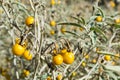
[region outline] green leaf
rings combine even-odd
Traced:
[[[89,34],[92,41],[92,44],[95,45],[96,43],[96,39],[95,34],[92,30]]]
[[[115,24],[113,25],[117,28],[120,28],[120,24]]]
[[[103,65],[104,69],[109,70],[110,70],[117,73],[118,74],[120,74],[120,66],[113,66],[107,65]]]
[[[65,32],[68,33],[72,34],[76,36],[81,36],[75,33],[76,32],[67,31]]]
[[[99,80],[103,80],[101,76],[99,76]]]
[[[102,17],[104,17],[104,13],[103,13],[102,9],[98,8],[98,9],[100,12]]]
[[[58,25],[70,25],[83,28],[85,29],[83,26],[77,23],[65,22],[67,23],[58,23]]]
[[[73,16],[70,17],[76,20],[78,20],[78,22],[82,22],[81,23],[83,22],[78,18]]]
[[[103,35],[106,40],[107,40],[107,38],[104,33],[100,28],[95,27],[91,27],[90,29],[92,32],[92,30],[97,32]]]
[[[80,19],[76,17],[72,16],[70,17],[74,18],[72,19],[79,20],[77,21],[83,24],[87,23],[85,22],[84,18],[80,17]]]
[[[85,24],[87,23],[85,21],[84,18],[81,17],[81,19],[84,25]]]
[[[118,80],[116,75],[111,71],[104,71],[107,72],[110,77],[114,80]]]
[[[97,53],[107,55],[109,55],[120,58],[119,56],[117,56],[113,53],[105,51],[97,51]]]
[[[115,54],[110,52],[104,51],[97,51],[97,53],[108,55],[113,55]]]
[[[45,80],[47,77],[48,76],[47,73],[41,76],[41,80]]]

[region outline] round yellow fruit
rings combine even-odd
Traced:
[[[76,72],[73,72],[72,75],[72,77],[76,76]]]
[[[85,58],[88,59],[89,57],[89,55],[86,55]]]
[[[61,55],[64,55],[67,51],[67,49],[63,48],[65,49],[63,49],[60,51]]]
[[[118,18],[119,19],[115,19],[115,23],[118,24],[120,23],[120,19]]]
[[[17,55],[18,56],[22,56],[25,51],[25,48],[22,46],[18,44],[14,44],[16,45],[13,45],[12,50],[13,54]]]
[[[26,18],[25,22],[27,26],[29,26],[33,24],[34,24],[34,18],[31,16],[30,16]]]
[[[97,22],[101,22],[102,21],[102,17],[101,16],[97,16],[96,19]]]
[[[110,1],[110,6],[114,8],[116,5],[114,1]]]
[[[50,22],[50,26],[55,27],[56,26],[56,22],[53,20],[51,21]]]
[[[55,33],[54,29],[53,31],[52,29],[50,32],[51,35],[54,35]]]
[[[52,6],[55,5],[55,0],[51,0],[51,4]]]
[[[63,63],[63,58],[60,54],[56,54],[58,55],[53,56],[53,62],[55,65],[59,65]]]
[[[23,52],[23,57],[27,60],[32,60],[32,55],[29,50],[25,50],[24,54]]]
[[[106,55],[105,54],[104,59],[107,61],[111,60],[111,56],[110,55]]]
[[[62,80],[62,75],[60,74],[55,78],[58,80]]]
[[[82,66],[85,67],[86,65],[86,63],[84,62],[82,62]]]
[[[65,34],[64,33],[66,32],[66,28],[62,27],[61,28],[61,33]]]
[[[92,62],[94,64],[97,62],[96,59],[93,59]]]
[[[29,76],[30,72],[27,70],[23,70],[23,72],[26,77]]]
[[[82,31],[85,29],[81,27],[80,26],[79,30]]]
[[[46,80],[52,80],[52,79],[49,75]]]
[[[73,53],[71,52],[66,52],[63,56],[63,62],[67,64],[72,64],[74,61],[75,57]]]

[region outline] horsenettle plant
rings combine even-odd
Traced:
[[[120,20],[119,13],[106,14],[105,9],[100,8],[98,5],[98,0],[96,1],[94,6],[91,6],[93,10],[89,13],[88,12],[85,16],[81,16],[85,13],[82,13],[75,15],[79,10],[74,12],[72,9],[78,2],[83,2],[85,1],[77,0],[74,1],[70,0],[63,1],[59,0],[34,0],[36,1],[30,0],[26,1],[22,0],[1,0],[0,2],[3,12],[0,16],[2,16],[1,20],[0,29],[0,34],[4,37],[0,41],[0,45],[5,43],[6,45],[1,48],[4,48],[0,50],[6,50],[6,59],[5,57],[6,63],[4,66],[0,66],[0,72],[3,78],[7,80],[96,80],[100,79],[107,80],[111,79],[115,80],[119,80],[119,73],[120,69],[119,64],[120,53],[119,48],[120,42],[119,38],[120,36],[119,31],[120,33]],[[110,8],[111,6],[114,12],[115,5],[116,6],[114,2],[109,2]],[[8,33],[4,36],[3,35],[4,33]],[[86,16],[89,14],[90,16]],[[91,3],[88,4],[91,5]],[[9,38],[9,42],[8,39],[6,39]]]

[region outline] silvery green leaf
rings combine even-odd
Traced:
[[[120,66],[113,66],[107,65],[103,65],[103,66],[106,70],[110,70],[117,73],[118,74],[120,74]]]
[[[97,9],[100,11],[102,17],[104,17],[105,16],[102,9],[100,8]]]
[[[45,80],[46,79],[48,75],[46,74],[45,74],[41,76],[41,80]]]
[[[111,71],[106,71],[111,78],[115,80],[118,80],[116,75]]]
[[[91,27],[90,29],[92,32],[92,30],[99,33],[104,36],[104,37],[107,41],[107,38],[105,34],[100,28],[96,27]]]
[[[102,77],[99,77],[99,80],[103,80]]]
[[[64,23],[58,23],[58,25],[72,25],[77,27],[81,27],[85,29],[81,24],[70,22],[66,22]]]
[[[95,45],[96,43],[96,39],[95,35],[93,31],[91,31],[90,34],[89,34],[92,41],[92,44]]]

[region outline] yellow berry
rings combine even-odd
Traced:
[[[89,55],[86,55],[85,58],[88,59],[89,57]]]
[[[63,63],[63,58],[60,54],[56,54],[58,55],[53,56],[53,62],[55,65],[59,65]]]
[[[53,79],[49,76],[48,75],[47,80],[51,80]]]
[[[115,55],[115,59],[118,60],[120,56],[120,54],[118,53],[116,54]]]
[[[97,62],[96,59],[93,59],[92,62],[93,63],[95,64]]]
[[[27,26],[29,26],[33,24],[34,22],[34,18],[31,16],[30,16],[26,18],[25,22]]]
[[[85,67],[86,65],[86,63],[84,62],[82,62],[82,66]]]
[[[16,45],[13,45],[12,50],[13,54],[14,54],[18,56],[22,56],[25,50],[26,49],[22,46],[18,44],[14,44]]]
[[[107,61],[111,60],[111,56],[110,55],[106,55],[105,54],[104,59]]]
[[[56,22],[53,20],[51,21],[50,22],[50,26],[55,27],[56,26]]]
[[[80,26],[79,30],[82,31],[85,29],[81,27]]]
[[[73,72],[72,75],[72,77],[76,76],[76,72]]]
[[[101,16],[97,16],[96,19],[97,22],[101,22],[102,21],[102,17]]]
[[[113,60],[112,65],[115,65],[115,62]]]
[[[62,80],[62,75],[60,74],[55,78],[58,80]]]
[[[120,18],[116,18],[118,19],[115,19],[115,23],[118,24],[120,23]]]
[[[23,72],[26,77],[29,76],[30,72],[27,70],[23,70]]]
[[[65,34],[64,33],[66,32],[66,28],[65,27],[61,27],[61,33]]]
[[[57,4],[61,4],[61,2],[62,1],[58,0]]]
[[[51,4],[52,6],[55,5],[55,0],[51,0]]]
[[[54,29],[53,31],[52,29],[50,32],[51,35],[54,35],[55,33]]]
[[[29,50],[25,50],[24,54],[23,52],[23,57],[27,60],[32,60],[32,55]]]
[[[63,58],[63,62],[67,64],[72,64],[74,61],[75,57],[73,53],[71,52],[66,52],[63,56],[62,54]]]
[[[110,6],[114,8],[116,5],[114,1],[110,1]]]
[[[67,49],[63,48],[65,49],[63,49],[60,51],[61,55],[64,55],[67,51]]]

